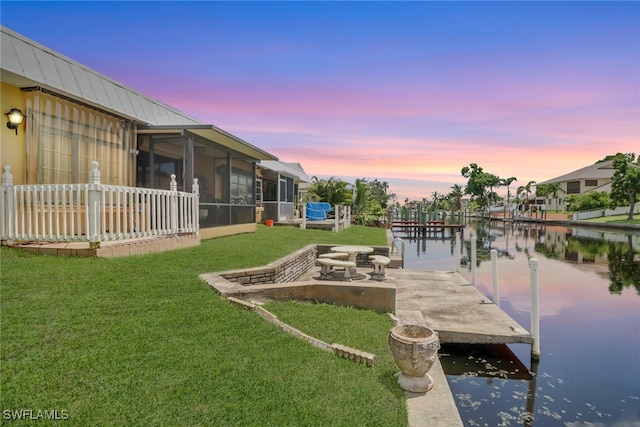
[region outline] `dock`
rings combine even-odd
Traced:
[[[523,343],[532,345],[533,341],[531,334],[493,303],[458,273],[445,271],[388,269],[386,278],[396,286],[396,316],[400,323],[412,323],[426,326],[438,332],[441,343],[492,344]],[[463,427],[461,419],[439,359],[429,372],[436,386],[426,394],[405,392],[408,404],[409,422],[410,427]]]
[[[404,317],[411,318],[411,312],[419,312],[428,327],[439,332],[441,342],[448,343],[485,344],[534,343],[531,334],[457,273],[448,271],[414,270],[388,269],[386,278],[396,285],[396,316],[401,319]]]
[[[465,225],[455,224],[447,224],[443,221],[423,221],[425,222],[402,220],[404,221],[394,221],[391,225],[393,230],[411,235],[412,234],[418,235],[424,237],[438,237],[442,238],[446,237],[446,234],[453,235],[454,232],[463,230]]]

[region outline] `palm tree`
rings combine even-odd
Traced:
[[[366,206],[369,196],[369,187],[365,180],[357,179],[355,183],[355,198],[353,201],[354,213],[356,217],[365,210]]]
[[[308,190],[307,197],[310,200],[321,201],[325,201],[329,203],[333,206],[347,202],[352,202],[348,199],[351,195],[348,189],[349,183],[331,176],[328,180],[320,179],[316,176],[313,176],[311,185]]]
[[[524,212],[525,208],[525,204],[527,200],[527,191],[526,186],[519,186],[516,191],[516,202],[517,204],[522,206],[522,212]]]
[[[438,203],[442,197],[442,195],[436,191],[434,191],[431,195],[433,201],[433,205],[437,210]]]
[[[530,181],[524,186],[524,190],[526,194],[526,202],[528,206],[531,193],[533,192],[532,187],[535,186],[536,186],[536,181],[532,181],[534,180]]]
[[[496,188],[500,186],[500,179],[496,174],[484,173],[484,185],[490,189],[486,194],[486,199],[487,207],[489,214],[490,218],[492,215],[491,207],[492,209],[495,193],[493,190],[495,186]]]
[[[549,183],[551,184],[547,184],[547,193],[553,197],[555,201],[556,210],[560,211],[558,204],[558,193],[560,192],[565,193],[565,191],[562,187],[561,183]]]
[[[536,196],[544,198],[543,209],[541,216],[542,219],[546,219],[546,198],[550,193],[549,188],[547,184],[541,184],[536,186]],[[536,210],[536,212],[536,219],[538,215]]]
[[[449,187],[453,190],[450,192],[448,196],[452,203],[452,205],[453,209],[458,210],[458,211],[462,209],[462,204],[463,190],[462,186],[456,184],[451,187]]]
[[[507,188],[507,202],[504,206],[504,210],[505,212],[504,216],[506,217],[506,211],[507,205],[510,205],[510,186],[514,181],[518,181],[516,177],[510,177],[508,178],[501,178],[499,184],[501,186],[506,186]]]
[[[332,177],[329,181],[328,190],[329,190],[328,199],[327,201],[333,206],[343,204],[347,201],[348,196],[351,196],[349,189],[348,190],[349,183],[340,179],[336,179]],[[351,202],[351,200],[348,201]]]

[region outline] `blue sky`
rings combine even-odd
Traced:
[[[300,162],[310,176],[387,180],[400,201],[428,197],[435,191],[446,194],[453,184],[465,184],[459,169],[473,162],[502,177],[517,176],[517,185],[553,178],[592,163],[615,152],[640,152],[640,2],[135,2],[1,2],[1,24],[207,123],[214,124],[289,162]]]

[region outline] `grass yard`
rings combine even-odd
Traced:
[[[627,215],[617,215],[613,216],[606,216],[597,218],[593,218],[586,221],[593,222],[603,223],[626,224],[640,224],[640,215],[635,215],[633,220],[629,220]]]
[[[25,409],[31,419],[53,409],[69,416],[64,425],[171,426],[216,425],[267,426],[362,425],[398,426],[407,424],[406,401],[395,380],[393,362],[385,347],[391,323],[386,315],[334,306],[290,303],[272,303],[267,307],[283,320],[330,343],[337,342],[379,355],[374,368],[350,362],[318,349],[283,332],[254,313],[229,304],[197,277],[200,273],[264,265],[311,243],[387,245],[385,230],[354,226],[336,235],[325,231],[258,225],[258,232],[204,241],[199,247],[157,254],[112,259],[51,257],[2,248],[0,278],[0,341],[2,423],[7,421],[8,411]],[[11,425],[48,425],[46,421],[22,420]]]

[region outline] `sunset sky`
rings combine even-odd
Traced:
[[[309,176],[340,178],[349,181],[359,178],[386,180],[398,200],[430,198],[432,192],[448,193],[452,184],[466,184],[459,171],[472,162],[501,177],[517,177],[516,187],[532,180],[540,182],[573,171],[617,152],[640,152],[640,2],[632,2],[240,2],[3,2],[0,7],[2,25],[203,121],[215,125],[279,157],[283,161],[300,163]]]

